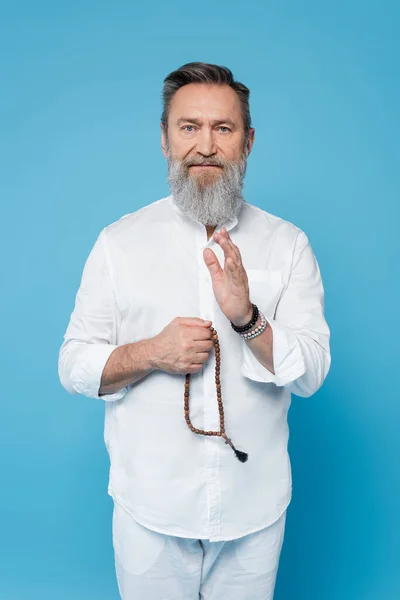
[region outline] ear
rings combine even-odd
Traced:
[[[254,128],[250,128],[249,132],[248,141],[246,149],[247,151],[247,156],[249,155],[253,146],[255,137],[255,130]]]
[[[161,132],[161,144],[162,152],[165,158],[167,157],[167,150],[166,135],[163,124],[161,123],[160,122]]]

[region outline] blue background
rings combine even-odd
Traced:
[[[275,600],[394,600],[400,597],[399,447],[399,223],[399,11],[395,2],[304,1],[191,3],[77,2],[56,3],[42,1],[3,4],[0,19],[1,94],[0,165],[2,297],[0,466],[2,482],[0,504],[0,600],[116,600],[118,596],[114,570],[111,535],[112,500],[107,496],[108,458],[103,441],[103,402],[67,395],[58,381],[57,358],[87,255],[101,229],[118,218],[168,194],[166,166],[159,147],[160,96],[163,77],[184,62],[199,60],[227,65],[251,90],[251,110],[257,138],[246,175],[245,196],[249,202],[295,223],[307,233],[320,263],[326,294],[326,315],[332,331],[332,368],[324,386],[311,400],[294,397],[290,418],[294,487]]]

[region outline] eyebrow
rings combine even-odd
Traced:
[[[232,127],[236,127],[236,123],[230,119],[220,119],[212,121],[213,126],[225,124],[229,125]],[[185,122],[189,122],[199,126],[201,126],[201,121],[195,118],[190,118],[182,117],[178,119],[177,124],[179,125]]]

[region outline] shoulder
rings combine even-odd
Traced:
[[[259,234],[262,233],[269,236],[277,236],[280,238],[285,238],[289,242],[295,243],[296,240],[307,239],[305,232],[293,223],[250,203],[246,202],[244,205],[242,215],[244,221],[253,228],[255,228],[255,232]]]
[[[115,240],[121,240],[126,236],[130,237],[138,231],[141,231],[148,226],[154,226],[156,223],[165,219],[169,209],[167,201],[169,197],[165,197],[155,201],[131,213],[125,214],[116,221],[105,227],[101,233],[107,240],[107,242]]]

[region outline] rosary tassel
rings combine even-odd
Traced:
[[[247,461],[248,459],[248,454],[244,452],[238,450],[234,448],[234,451],[236,456],[239,460],[239,461],[243,463]]]
[[[243,463],[247,461],[248,459],[248,454],[242,451],[237,450],[230,439],[224,436],[227,444],[229,444],[235,453],[235,454],[239,461]]]

